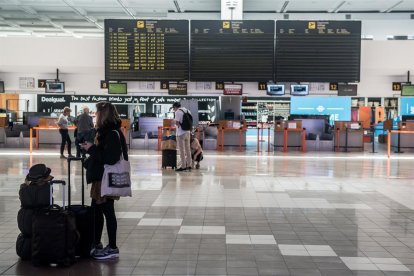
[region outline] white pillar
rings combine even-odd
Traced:
[[[243,0],[221,0],[221,20],[243,20]]]

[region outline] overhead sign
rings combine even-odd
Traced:
[[[312,115],[330,115],[330,121],[347,121],[351,120],[351,97],[291,97],[291,114]]]
[[[226,95],[242,95],[242,84],[225,84],[223,94]]]
[[[168,88],[168,94],[171,95],[187,95],[187,83],[174,83],[170,82]]]
[[[339,84],[338,87],[338,96],[357,96],[357,85],[355,84]]]

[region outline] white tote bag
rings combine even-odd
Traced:
[[[121,197],[132,196],[131,186],[130,169],[130,165],[129,161],[124,160],[123,152],[122,147],[122,142],[120,138],[121,147],[121,153],[120,160],[113,165],[104,164],[104,172],[101,184],[101,196],[119,196]],[[118,135],[120,139],[119,132],[114,130]]]

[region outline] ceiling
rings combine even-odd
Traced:
[[[121,18],[125,19],[144,18],[177,18],[176,15],[181,14],[180,18],[186,18],[191,19],[194,14],[220,13],[221,0],[0,0],[0,36],[34,36],[38,37],[55,36],[82,37],[103,37],[104,18]],[[255,13],[310,13],[314,12],[327,13],[394,13],[399,12],[414,13],[414,0],[408,0],[292,0],[288,1],[282,0],[243,0],[244,12]]]

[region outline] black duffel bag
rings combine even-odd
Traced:
[[[16,252],[19,257],[23,260],[30,260],[31,258],[32,252],[31,247],[32,239],[29,237],[21,233],[21,234],[18,235],[16,243]]]

